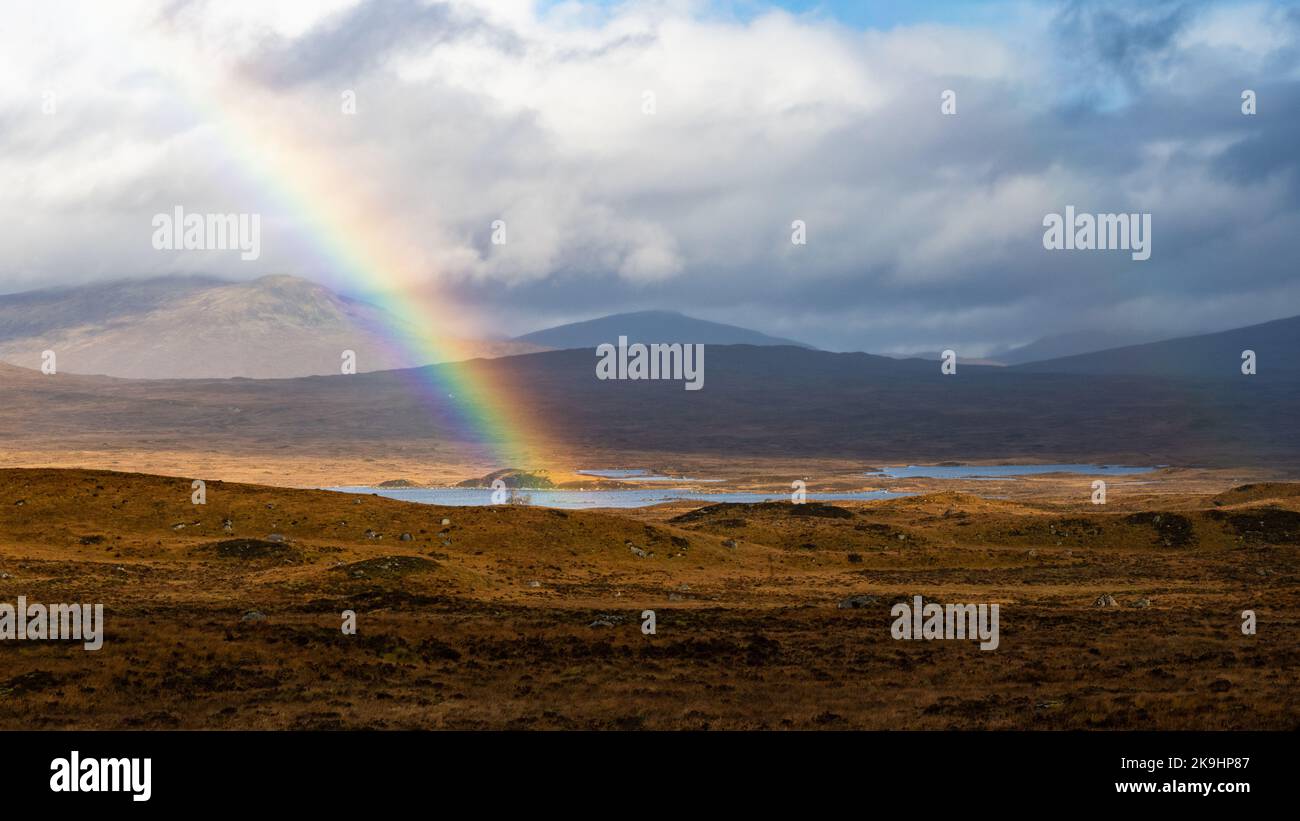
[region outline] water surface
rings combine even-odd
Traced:
[[[529,503],[534,506],[565,509],[616,508],[635,508],[679,500],[703,502],[722,502],[753,503],[767,501],[790,501],[790,493],[705,492],[687,488],[645,488],[580,491],[576,490],[518,490],[518,494],[529,497]],[[489,488],[386,488],[347,486],[326,489],[348,493],[371,494],[404,501],[450,506],[491,505],[493,491]],[[836,493],[807,493],[807,500],[814,501],[874,500],[912,495],[885,490]]]
[[[1047,464],[1043,465],[911,465],[904,467],[885,467],[876,472],[866,472],[866,476],[878,478],[994,479],[1030,475],[1054,473],[1069,473],[1087,475],[1127,475],[1154,471],[1156,467],[1081,464]]]

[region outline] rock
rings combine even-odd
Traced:
[[[171,526],[174,531],[178,531],[183,529],[186,527],[185,523],[178,523]]]
[[[1232,688],[1232,684],[1228,679],[1218,678],[1210,684],[1209,689],[1213,692],[1219,693],[1226,692]]]
[[[241,622],[250,623],[258,623],[267,621],[267,616],[262,612],[255,610],[251,610],[244,613],[241,617]]]
[[[444,527],[450,526],[452,521],[448,518],[443,518],[441,521],[441,525]]]
[[[6,572],[0,572],[0,579],[8,579],[12,578],[12,575]]]
[[[1117,606],[1115,599],[1109,594],[1102,594],[1093,602],[1093,607],[1098,608],[1113,607]]]
[[[629,545],[630,551],[636,556],[642,558],[648,558],[651,554],[646,551],[639,548],[634,545]]]
[[[223,520],[222,526],[224,531],[227,533],[233,533],[233,521],[228,518]]]
[[[534,580],[528,583],[528,588],[540,588],[541,586],[540,581]]]
[[[364,536],[368,539],[374,540],[383,538],[380,534],[370,529],[366,529]]]
[[[738,546],[736,539],[727,539],[722,542],[722,547],[730,549],[734,549]]]
[[[1143,597],[1133,602],[1132,606],[1136,608],[1148,608],[1151,606],[1151,602],[1147,597]]]
[[[413,537],[409,532],[404,532],[399,536],[400,541],[407,542],[412,541]]]
[[[625,617],[619,615],[606,613],[599,613],[594,621],[589,624],[589,627],[595,628],[600,627],[612,627],[623,622]]]
[[[878,603],[878,597],[869,595],[855,595],[841,601],[837,604],[838,609],[861,609]]]
[[[278,543],[283,543],[287,541],[286,537],[281,534],[277,533],[271,533],[266,537],[267,541]]]
[[[1028,550],[1027,555],[1030,558],[1036,558],[1038,554],[1037,550],[1032,548]]]
[[[669,601],[681,601],[685,598],[677,593],[669,593]]]

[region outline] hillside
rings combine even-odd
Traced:
[[[42,350],[54,350],[60,372],[152,379],[185,378],[280,378],[339,373],[342,351],[355,351],[359,372],[428,365],[427,346],[417,341],[418,333],[378,307],[339,295],[324,286],[290,276],[268,276],[248,282],[228,282],[214,279],[174,277],[45,290],[0,296],[0,360],[25,367],[39,368]],[[537,351],[540,346],[505,341],[448,340],[444,357],[454,359]]]
[[[1295,354],[1300,348],[1300,317],[1291,317],[1242,328],[1137,345],[1132,345],[1072,356],[1043,360],[1015,366],[1018,371],[1068,374],[1119,375],[1143,375],[1203,379],[1241,379],[1242,351],[1254,350],[1257,360],[1257,377],[1270,376],[1294,381],[1300,377],[1300,361]]]
[[[587,456],[632,452],[766,457],[929,460],[1038,458],[1065,462],[1097,459],[1124,464],[1251,464],[1279,469],[1300,464],[1300,383],[1274,371],[1233,381],[1139,376],[1038,373],[1024,369],[961,366],[953,377],[941,375],[938,363],[783,347],[711,346],[706,349],[704,389],[690,392],[674,381],[601,381],[595,378],[595,356],[591,350],[565,350],[475,361],[455,366],[462,378],[510,386],[510,401],[536,419],[551,420],[547,433],[562,450]],[[452,446],[476,438],[460,424],[462,406],[436,387],[452,378],[443,365],[423,369],[283,380],[131,381],[5,369],[6,402],[0,405],[0,432],[10,449],[122,448],[257,454],[363,454],[373,458],[400,451],[445,461]],[[496,464],[492,468],[545,466]]]
[[[627,336],[629,343],[695,343],[713,345],[782,345],[801,347],[812,347],[796,341],[774,337],[760,332],[736,326],[696,319],[676,312],[664,311],[644,311],[612,315],[559,326],[516,337],[514,341],[528,343],[548,348],[593,348],[604,343],[616,344],[620,336]]]
[[[205,505],[192,505],[188,478],[82,470],[0,470],[0,601],[103,603],[103,646],[92,653],[55,641],[0,642],[0,728],[191,729],[1086,729],[1291,729],[1299,699],[1290,670],[1297,660],[1297,498],[1293,485],[1240,505],[1199,496],[1171,499],[1179,507],[1096,508],[1085,501],[1023,505],[953,493],[846,505],[706,505],[692,511],[562,511],[518,506],[440,507],[358,495],[211,481]],[[1003,608],[996,647],[986,651],[974,639],[936,647],[891,636],[892,605],[919,595],[936,602],[992,602]],[[1260,634],[1245,640],[1234,628],[1245,602],[1259,611]]]

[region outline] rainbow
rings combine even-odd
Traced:
[[[177,87],[202,121],[216,128],[227,159],[238,175],[300,220],[310,241],[309,250],[332,275],[372,297],[376,304],[398,320],[388,332],[390,347],[404,351],[412,361],[444,363],[414,371],[430,403],[447,408],[459,423],[455,443],[471,445],[497,467],[539,467],[542,463],[547,435],[528,413],[533,404],[489,368],[475,368],[466,363],[454,340],[438,331],[448,323],[430,287],[429,269],[418,263],[420,248],[385,219],[386,211],[359,186],[346,188],[336,183],[353,175],[279,120],[258,119],[253,88],[207,89],[174,73],[177,65],[168,66],[168,76],[182,80]]]

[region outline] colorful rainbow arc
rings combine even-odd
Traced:
[[[449,408],[465,438],[455,442],[483,447],[496,466],[539,467],[546,439],[538,424],[525,413],[532,404],[490,368],[472,366],[461,359],[454,341],[438,332],[445,325],[427,288],[427,274],[414,268],[401,240],[382,217],[383,211],[362,206],[360,192],[330,188],[330,183],[348,174],[346,170],[320,156],[320,151],[280,124],[256,119],[228,94],[193,93],[194,85],[183,82],[181,90],[203,121],[216,124],[225,150],[235,166],[263,192],[288,209],[308,227],[313,251],[338,277],[373,296],[375,303],[398,320],[388,331],[388,344],[407,353],[413,361],[443,363],[416,371],[431,403]]]

